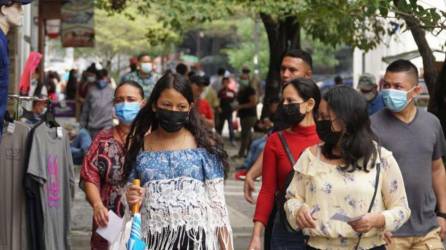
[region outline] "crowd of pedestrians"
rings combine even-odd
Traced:
[[[249,68],[243,67],[238,78],[221,68],[213,78],[181,62],[158,78],[154,71],[152,58],[147,54],[140,54],[130,72],[122,76],[117,86],[104,68],[99,70],[93,65],[80,74],[78,70],[70,70],[65,85],[55,72],[48,72],[45,84],[34,83],[35,94],[56,101],[61,99],[76,101],[81,129],[72,138],[71,150],[75,163],[81,165],[81,185],[93,210],[92,249],[108,249],[109,243],[96,233],[96,229],[108,225],[108,210],[128,219],[131,205],[142,204],[142,236],[151,249],[233,249],[232,231],[225,202],[223,185],[229,169],[234,169],[236,179],[244,179],[244,193],[247,201],[256,205],[253,221],[253,231],[248,250],[275,249],[444,249],[442,242],[446,234],[446,178],[443,160],[446,150],[445,138],[439,120],[433,115],[415,106],[415,99],[421,92],[418,69],[408,60],[397,60],[388,65],[381,90],[373,75],[365,74],[359,77],[357,91],[338,80],[336,86],[322,92],[313,80],[313,65],[311,55],[303,50],[290,50],[283,55],[280,67],[281,94],[271,99],[259,119],[257,110],[261,92]],[[239,152],[231,158],[244,160],[242,166],[231,166],[221,138],[228,131],[229,147],[235,147],[240,140]],[[46,112],[47,103],[35,100],[32,109],[23,116],[31,124]],[[255,183],[261,176],[261,187],[257,198],[253,195]],[[128,184],[134,179],[140,179],[142,186]],[[257,138],[253,137],[254,132],[261,133]]]

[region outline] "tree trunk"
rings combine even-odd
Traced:
[[[423,62],[424,75],[424,79],[430,96],[429,105],[429,111],[434,113],[437,108],[435,105],[437,104],[435,92],[436,87],[435,86],[437,82],[438,72],[435,66],[435,58],[432,51],[426,38],[426,33],[424,29],[420,25],[417,19],[411,16],[403,15],[399,16],[404,20],[410,31],[416,43]],[[393,0],[394,3],[397,8],[400,6],[400,0]]]
[[[264,13],[259,13],[268,36],[270,57],[269,64],[269,68],[266,81],[264,101],[263,102],[265,107],[268,107],[271,100],[279,95],[281,84],[280,73],[280,69],[282,57],[285,52],[291,49],[301,49],[300,32],[300,25],[296,17],[290,16],[283,19],[276,19],[269,15]],[[266,110],[264,107],[262,114],[265,114]]]
[[[445,133],[446,135],[446,56],[441,70],[438,76],[435,86],[433,95],[431,95],[432,105],[431,112],[432,112],[439,118],[442,125],[444,135]]]

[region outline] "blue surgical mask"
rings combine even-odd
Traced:
[[[108,84],[108,80],[104,79],[101,79],[103,80],[99,80],[97,83],[97,85],[100,89],[104,89]]]
[[[118,119],[122,122],[127,125],[130,125],[133,121],[137,115],[141,108],[139,102],[123,102],[115,104],[115,113]]]
[[[151,63],[141,63],[141,65],[140,66],[142,71],[147,74],[151,73],[153,68]]]
[[[392,89],[383,89],[382,92],[383,97],[385,106],[391,111],[394,112],[400,112],[405,109],[409,102],[408,101],[407,93],[411,91],[414,89],[412,89],[408,91]]]

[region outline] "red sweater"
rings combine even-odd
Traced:
[[[262,184],[257,201],[254,221],[259,221],[266,226],[274,205],[274,197],[277,190],[283,187],[287,176],[292,169],[292,167],[284,148],[276,131],[268,139],[264,149],[262,176]],[[316,125],[307,127],[297,126],[291,132],[284,130],[283,134],[287,142],[291,152],[296,161],[302,152],[308,147],[319,143],[319,139],[316,130]]]

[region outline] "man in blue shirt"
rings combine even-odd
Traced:
[[[361,75],[358,82],[358,87],[359,91],[366,99],[368,103],[368,113],[370,116],[384,108],[384,101],[382,95],[378,90],[378,85],[376,84],[376,80],[374,76],[372,74],[366,73],[362,75]]]
[[[15,0],[0,0],[0,137],[3,131],[3,122],[4,116],[6,109],[8,97],[9,69],[8,46],[8,42],[6,36],[11,27],[18,26],[22,25],[23,12],[22,5],[31,3],[33,0],[23,0],[19,1]]]

